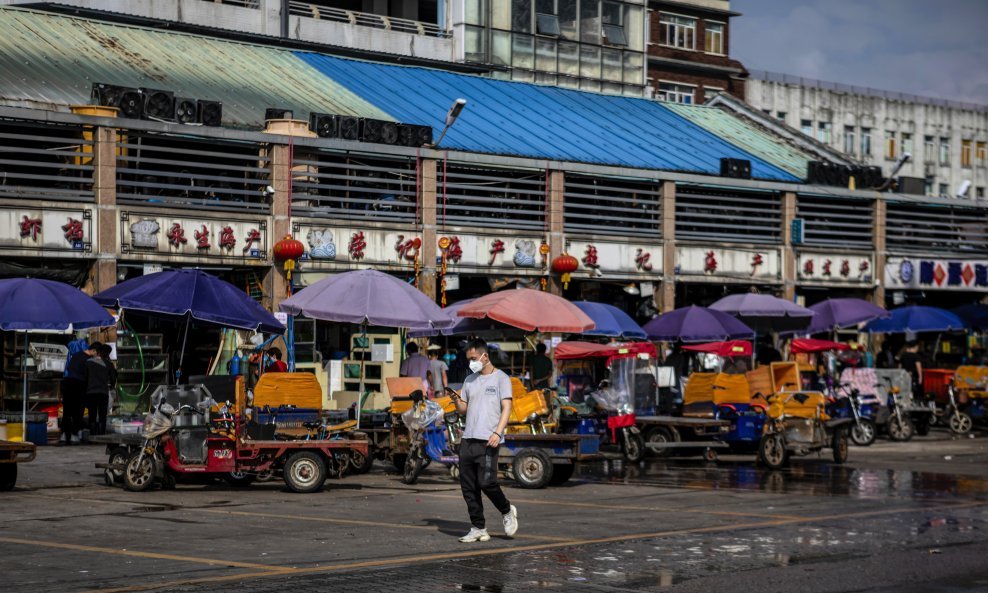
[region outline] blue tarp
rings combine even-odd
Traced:
[[[799,181],[795,176],[718,137],[653,100],[607,95],[415,67],[386,65],[296,51],[299,58],[401,122],[433,126],[437,136],[443,126],[445,114],[456,98],[466,98],[467,106],[441,143],[441,147],[472,152],[718,175],[721,157],[743,159],[751,161],[753,178],[780,181]]]

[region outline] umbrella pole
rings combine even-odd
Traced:
[[[942,337],[942,332],[938,332],[937,337],[933,351],[932,356],[932,362],[935,363],[938,351],[939,351]]]
[[[356,429],[360,430],[361,417],[361,413],[363,402],[365,386],[365,359],[367,354],[370,350],[370,344],[368,343],[367,353],[362,351],[360,361],[360,375],[358,396],[356,414]],[[366,323],[361,323],[361,330],[362,336],[366,341]]]
[[[181,373],[182,371],[183,364],[188,332],[191,318],[191,314],[187,319],[183,335],[183,339],[182,346],[180,352],[180,356],[178,368],[178,372]],[[177,386],[180,375],[176,375],[175,379],[175,383]]]
[[[28,394],[28,390],[27,367],[26,362],[28,351],[28,335],[24,333],[24,347],[21,364],[22,380],[22,435],[21,442],[27,442],[27,426],[26,417]]]

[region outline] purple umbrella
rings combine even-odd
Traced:
[[[729,295],[712,304],[709,308],[727,313],[738,318],[758,333],[768,333],[772,331],[803,330],[809,325],[815,315],[813,311],[798,305],[790,301],[765,294],[747,293]]]
[[[737,339],[748,339],[754,337],[754,331],[749,327],[729,314],[698,306],[688,306],[660,315],[642,326],[649,339],[665,341],[701,342],[722,341]]]
[[[415,329],[439,329],[450,327],[454,321],[431,299],[413,286],[389,274],[370,269],[347,272],[331,276],[305,288],[280,304],[281,310],[292,315],[299,315],[321,320],[377,326],[396,327]]]
[[[805,329],[794,333],[811,334],[834,331],[838,329],[854,326],[860,323],[890,316],[889,312],[884,309],[865,300],[853,298],[831,298],[811,306],[808,308],[815,313],[809,326]]]

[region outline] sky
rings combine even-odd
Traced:
[[[954,100],[988,104],[988,0],[731,0],[731,9],[744,15],[731,20],[731,54],[748,68],[793,74],[805,77]]]

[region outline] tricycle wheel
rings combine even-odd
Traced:
[[[364,474],[368,472],[372,469],[374,458],[372,455],[366,455],[357,451],[352,451],[349,460],[351,470],[356,474]]]
[[[311,493],[321,490],[326,480],[326,471],[325,462],[321,455],[311,451],[300,451],[290,455],[285,463],[283,474],[286,486],[293,492],[302,493]]]
[[[153,455],[148,454],[141,449],[139,449],[130,455],[127,461],[123,475],[124,485],[127,490],[137,492],[145,491],[151,488],[153,484],[156,472],[156,461]]]
[[[540,449],[532,448],[525,448],[516,453],[513,460],[512,467],[513,477],[523,489],[542,489],[551,482],[553,474],[553,465],[548,454]]]
[[[949,418],[948,423],[951,432],[962,435],[969,433],[971,431],[973,424],[971,417],[967,413],[956,411]]]
[[[416,483],[417,479],[424,468],[424,460],[420,451],[414,450],[408,454],[403,471],[401,480],[403,484],[411,485]]]
[[[831,443],[834,464],[843,464],[847,461],[848,455],[848,439],[847,432],[842,428],[838,428],[834,434]]]
[[[762,437],[759,446],[759,459],[768,467],[775,470],[783,468],[786,464],[788,460],[788,453],[783,436],[779,434],[770,434]]]
[[[111,452],[108,459],[108,465],[114,465],[125,466],[128,458],[128,450],[123,447],[116,447]],[[107,485],[112,486],[122,483],[123,479],[123,471],[108,468],[104,470],[104,478]]]
[[[657,427],[649,431],[645,440],[649,444],[663,444],[675,442],[676,440],[672,431],[666,427]],[[673,449],[667,448],[656,448],[658,449],[649,448],[649,452],[658,457],[665,457],[671,455]]]
[[[850,436],[853,443],[858,446],[869,446],[874,442],[876,435],[876,429],[873,421],[866,419],[862,419],[852,426]]]
[[[18,471],[17,467],[17,463],[0,463],[0,491],[9,491],[13,489],[16,483],[17,475]]]
[[[633,463],[639,463],[644,457],[645,448],[641,434],[637,432],[633,432],[629,429],[624,429],[622,444],[622,452],[626,460]]]
[[[555,486],[559,486],[567,482],[572,476],[575,470],[575,464],[570,463],[568,464],[563,464],[553,464],[552,475],[548,485]]]
[[[399,472],[403,472],[407,458],[407,454],[393,454],[391,458],[392,463],[395,469]]]
[[[901,419],[894,415],[889,418],[889,423],[887,429],[891,440],[902,442],[909,441],[913,435],[913,426],[911,422],[908,418]]]
[[[252,474],[248,474],[244,472],[235,471],[227,474],[224,478],[228,485],[235,487],[244,487],[248,486],[256,480],[256,476]]]
[[[715,463],[718,459],[718,454],[717,450],[711,447],[709,447],[704,450],[703,455],[703,459],[710,463]]]

